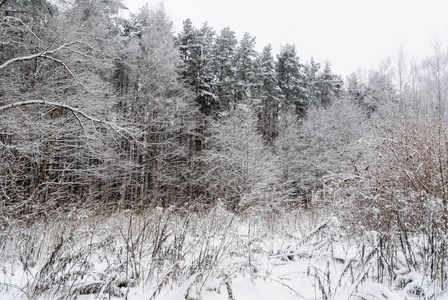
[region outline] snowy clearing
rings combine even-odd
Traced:
[[[123,214],[100,218],[85,218],[49,224],[37,224],[26,229],[19,226],[11,227],[1,237],[1,266],[0,299],[77,299],[81,300],[100,299],[239,299],[424,299],[443,299],[448,295],[442,292],[437,282],[430,280],[425,274],[409,270],[401,253],[397,252],[396,277],[393,281],[382,264],[381,256],[385,253],[378,247],[375,234],[367,233],[361,238],[344,234],[335,217],[329,217],[325,212],[299,211],[279,214],[260,211],[239,217],[218,207],[208,213],[181,215],[170,211],[154,210],[143,215]]]

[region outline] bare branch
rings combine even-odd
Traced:
[[[21,106],[36,105],[46,105],[58,107],[67,109],[71,111],[76,117],[79,121],[78,114],[93,123],[102,124],[108,127],[117,133],[125,137],[124,133],[131,137],[135,136],[126,129],[115,124],[104,120],[99,119],[89,115],[81,110],[65,104],[43,100],[28,100],[26,101],[22,101],[13,103],[6,105],[0,106],[0,112],[13,108],[17,108]]]
[[[61,64],[69,73],[73,79],[76,84],[82,86],[84,86],[78,82],[75,76],[72,72],[67,66],[64,62],[51,56],[45,55],[40,56],[46,58],[47,58],[55,61]]]
[[[1,140],[0,143],[0,147],[9,149],[13,149],[16,147],[8,145],[4,144]]]
[[[2,190],[2,191],[5,197],[10,201],[11,201],[11,199],[6,193],[3,187]]]
[[[0,10],[2,7],[8,0],[1,0],[0,3]]]
[[[87,135],[87,133],[81,121],[76,113],[76,111],[75,113],[72,109],[71,111],[72,113],[77,120],[80,126],[84,133],[84,135],[88,136]]]
[[[19,61],[30,60],[39,57],[45,57],[49,55],[50,54],[52,54],[79,42],[80,41],[75,41],[73,42],[64,44],[52,50],[45,50],[39,53],[33,54],[26,56],[19,57],[13,58],[5,62],[1,65],[0,66],[0,70],[13,63]]]
[[[8,16],[3,19],[6,21],[10,19],[10,20],[14,20],[22,24],[35,38],[41,42],[43,41],[27,26],[21,19],[15,17],[9,16]],[[0,2],[0,6],[1,8],[1,4]],[[5,1],[7,0],[3,0]]]
[[[67,51],[68,50],[72,52],[80,55],[84,57],[84,58],[95,59],[95,57],[88,55],[80,51],[70,48],[67,47]]]

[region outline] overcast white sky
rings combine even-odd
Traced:
[[[443,41],[448,35],[448,1],[442,0],[269,0],[125,0],[126,5],[133,12],[146,3],[153,7],[162,2],[168,15],[172,19],[176,33],[182,29],[182,21],[190,17],[196,27],[200,27],[204,22],[208,22],[217,32],[228,25],[236,34],[239,39],[246,31],[256,37],[258,51],[270,42],[276,55],[279,51],[280,46],[288,43],[295,44],[301,61],[308,61],[312,56],[319,62],[327,60],[331,62],[334,72],[345,76],[359,68],[368,69],[376,66],[385,57],[395,55],[401,46],[409,57],[423,57],[430,52],[432,42],[438,39]]]

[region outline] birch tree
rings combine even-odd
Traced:
[[[310,193],[321,190],[325,187],[329,187],[343,179],[351,170],[353,163],[357,162],[363,155],[363,148],[360,140],[367,131],[365,114],[348,100],[340,100],[326,108],[320,107],[313,107],[308,110],[306,118],[299,123],[296,117],[286,115],[283,119],[283,127],[275,144],[280,159],[283,172],[283,180],[289,188],[289,193],[293,198],[300,199],[308,204]]]
[[[279,185],[280,175],[276,159],[270,149],[265,147],[261,136],[257,131],[257,119],[248,105],[239,105],[236,109],[223,116],[221,120],[211,123],[208,132],[209,137],[206,141],[206,149],[202,159],[206,170],[202,179],[209,197],[214,201],[221,200],[232,210],[243,209],[251,205],[271,205],[280,199]]]
[[[66,203],[72,202],[74,207],[88,203],[95,204],[108,202],[114,192],[108,176],[124,169],[115,164],[119,156],[113,136],[119,132],[110,133],[107,128],[115,127],[113,115],[107,114],[113,103],[112,85],[108,78],[112,73],[108,68],[113,58],[112,48],[114,31],[112,16],[120,7],[120,1],[93,2],[88,8],[79,2],[68,4],[64,7],[44,1],[30,3],[26,1],[13,2],[9,1],[1,9],[4,25],[1,38],[7,49],[2,55],[0,91],[4,97],[1,106],[2,153],[7,159],[3,160],[3,194],[13,204],[17,204],[15,212],[32,212],[38,215],[46,212],[45,207],[70,208]]]
[[[129,176],[128,181],[133,183],[126,192],[128,202],[132,203],[141,209],[152,206],[174,204],[190,197],[190,193],[197,193],[190,178],[188,165],[195,154],[196,150],[194,139],[198,138],[197,126],[199,125],[195,119],[199,119],[196,105],[192,102],[194,98],[193,94],[189,93],[181,83],[179,76],[181,55],[176,48],[172,34],[172,23],[166,15],[162,6],[155,9],[143,7],[138,15],[134,16],[123,40],[125,47],[121,54],[122,59],[117,65],[117,87],[121,94],[119,98],[121,118],[133,123],[142,133],[140,143],[125,143],[130,161],[137,161],[139,165],[134,174]],[[132,200],[137,195],[138,203]],[[192,53],[183,52],[188,56]]]

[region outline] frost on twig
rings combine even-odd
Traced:
[[[50,50],[45,50],[41,52],[24,56],[18,57],[13,58],[8,60],[1,65],[0,66],[0,70],[15,62],[27,60],[29,60],[40,57],[46,57],[46,56],[57,52],[72,45],[81,42],[79,41],[73,41],[75,42],[66,43],[54,49]]]
[[[20,106],[37,105],[46,105],[51,106],[58,107],[70,110],[75,116],[82,129],[84,129],[81,121],[78,115],[83,117],[86,119],[98,124],[102,124],[111,129],[120,135],[125,136],[132,137],[134,134],[127,129],[119,126],[111,122],[104,120],[96,118],[88,114],[81,110],[65,104],[50,101],[42,100],[28,100],[24,101],[16,102],[6,105],[0,106],[0,115],[4,111],[12,108],[16,108]]]

